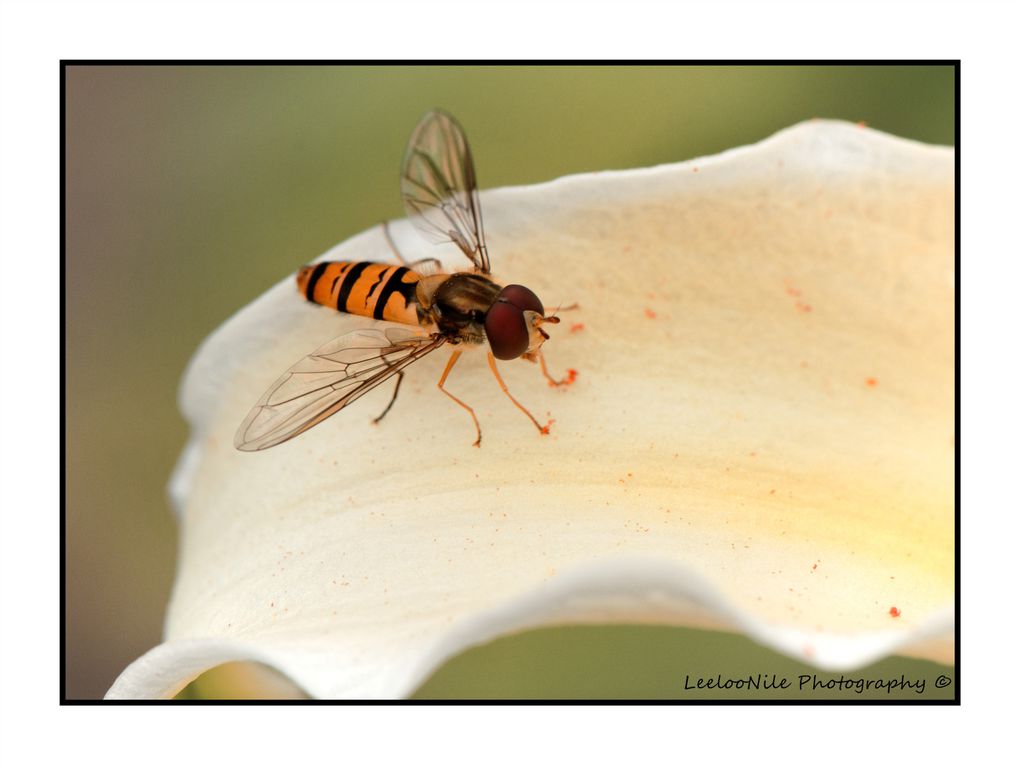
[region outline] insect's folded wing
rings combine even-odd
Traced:
[[[401,177],[401,190],[405,208],[412,222],[427,239],[435,243],[455,242],[480,271],[489,273],[489,263],[485,248],[476,176],[469,147],[463,131],[453,118],[441,111],[432,111],[423,118],[411,136],[403,162]]]
[[[242,451],[255,451],[268,448],[294,437],[329,417],[407,366],[444,343],[444,338],[418,334],[413,331],[399,328],[359,329],[332,340],[295,364],[269,388],[249,413],[235,434],[234,445]]]

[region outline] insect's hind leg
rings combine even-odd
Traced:
[[[389,230],[389,221],[384,221],[381,225],[383,229],[384,236],[391,250],[402,265],[411,267],[426,263],[431,263],[438,270],[442,267],[439,260],[435,258],[425,258],[409,263],[402,255],[397,248]]]
[[[440,379],[437,384],[438,388],[455,402],[468,411],[471,416],[476,429],[477,437],[472,446],[480,447],[481,437],[480,427],[476,416],[472,407],[468,405],[443,387],[446,380],[452,368],[461,355],[462,351],[458,350],[451,355],[446,367]]]
[[[381,414],[372,420],[372,424],[378,425],[390,410],[395,402],[405,373],[402,370],[397,372],[397,381],[391,398],[388,404]]]

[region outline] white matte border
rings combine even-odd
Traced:
[[[963,57],[964,116],[961,151],[964,163],[964,372],[963,477],[963,709],[864,709],[731,707],[446,709],[308,708],[159,709],[58,708],[56,411],[58,354],[43,351],[57,343],[57,316],[23,285],[57,279],[57,77],[61,57],[336,57],[364,57],[433,55],[436,47],[412,20],[421,13],[384,4],[152,3],[5,3],[0,18],[0,258],[2,365],[0,389],[0,760],[19,762],[54,758],[120,761],[140,752],[153,763],[245,755],[258,762],[313,755],[409,757],[497,750],[492,760],[519,761],[540,750],[550,759],[592,751],[635,759],[665,752],[689,756],[712,753],[760,758],[769,750],[781,757],[839,762],[909,753],[914,757],[957,758],[1004,741],[1012,685],[1005,671],[1015,639],[1003,592],[1018,536],[1014,493],[1007,482],[1015,471],[1015,448],[1017,375],[1003,351],[1017,323],[1014,286],[1020,282],[1010,225],[1015,218],[1016,123],[1006,111],[1016,102],[1004,96],[1015,71],[1016,5],[1011,3],[867,2],[817,4],[716,2],[711,4],[643,3],[471,6],[470,13],[441,12],[442,3],[429,3],[428,15],[447,26],[444,38],[466,41],[448,54],[500,57],[670,57]],[[38,383],[27,387],[12,372],[23,359],[32,357]],[[24,316],[35,316],[41,326],[24,333]],[[32,629],[10,630],[12,615]]]

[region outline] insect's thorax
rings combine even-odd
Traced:
[[[486,314],[498,296],[501,287],[485,275],[473,273],[457,273],[452,275],[440,274],[422,277],[417,286],[417,294],[428,322],[435,324],[441,333],[469,342],[481,343],[486,339],[483,327]]]

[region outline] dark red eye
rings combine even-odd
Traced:
[[[528,310],[534,311],[540,315],[544,315],[544,309],[541,302],[535,293],[526,287],[515,284],[505,286],[497,297],[497,300],[504,300],[514,305],[523,311]]]
[[[484,326],[487,338],[493,354],[497,359],[506,360],[517,358],[527,351],[529,343],[529,332],[522,310],[517,306],[509,302],[497,301],[490,308],[486,315]]]

